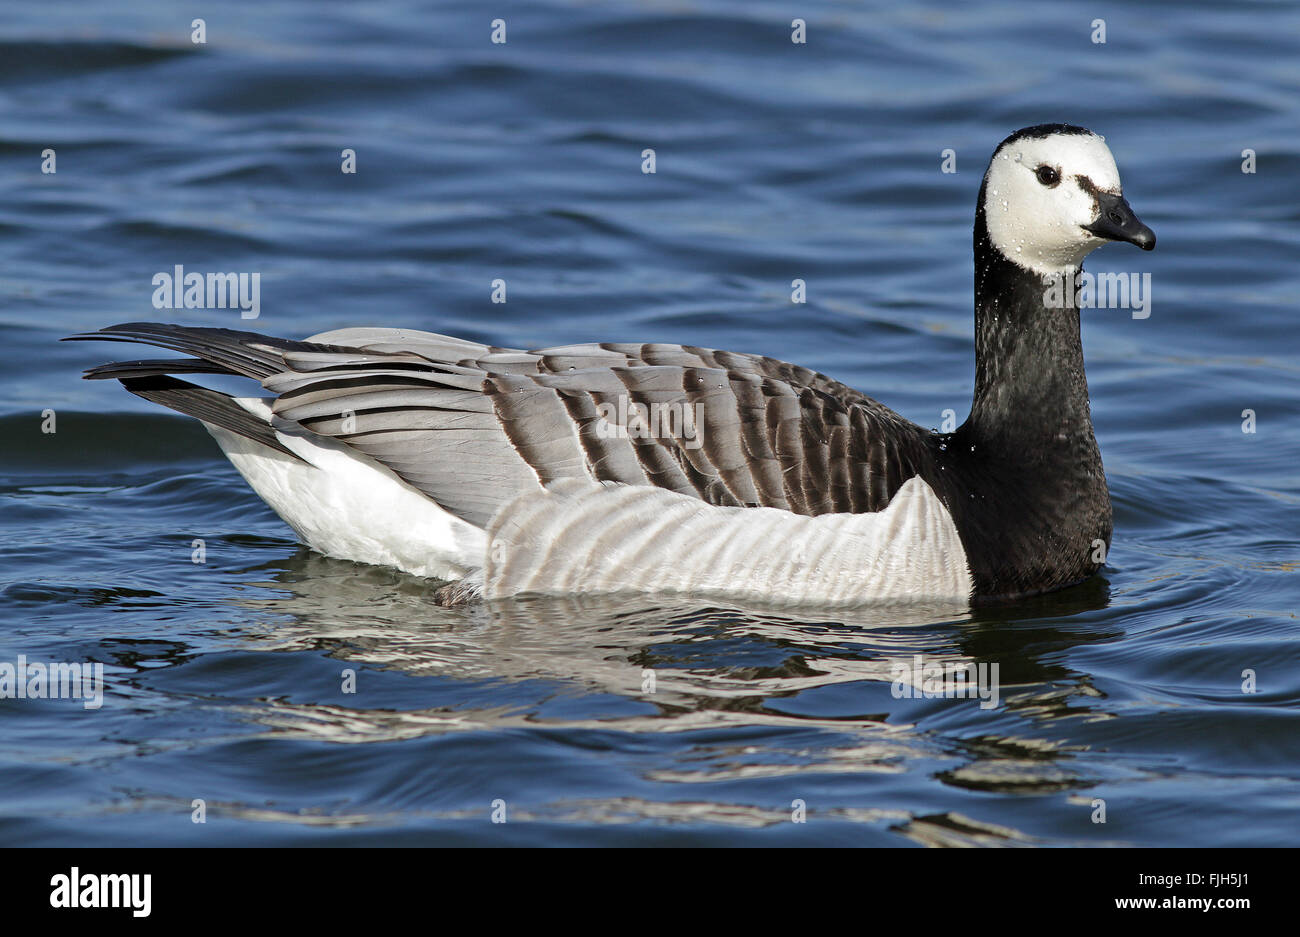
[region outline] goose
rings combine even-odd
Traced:
[[[1156,237],[1125,201],[1116,164],[1103,138],[1080,126],[1044,123],[1018,130],[997,145],[979,188],[974,227],[975,384],[969,419],[952,433],[925,430],[862,393],[812,370],[769,357],[675,344],[609,342],[520,350],[403,328],[361,327],[322,332],[300,341],[237,330],[142,322],[116,325],[69,339],[142,343],[182,353],[188,358],[113,362],[85,371],[86,379],[116,379],[131,393],[201,420],[242,477],[310,548],[335,558],[394,567],[432,580],[438,604],[537,594],[660,592],[821,606],[932,602],[968,605],[1012,599],[1066,587],[1096,574],[1112,541],[1112,506],[1091,420],[1077,305],[1049,300],[1052,278],[1079,274],[1085,255],[1110,240],[1153,250]],[[260,382],[262,395],[236,398],[182,378],[233,374]]]

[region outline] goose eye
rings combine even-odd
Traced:
[[[1043,165],[1036,170],[1036,175],[1041,184],[1048,186],[1055,186],[1060,180],[1059,172],[1051,166]]]

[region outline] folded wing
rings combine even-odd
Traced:
[[[657,487],[720,506],[776,508],[807,516],[882,511],[903,483],[926,468],[929,454],[924,431],[864,395],[815,372],[766,357],[677,345],[605,343],[524,351],[498,348],[431,333],[398,329],[347,329],[322,333],[302,342],[231,330],[133,322],[76,338],[143,342],[193,355],[193,360],[125,362],[92,370],[88,377],[116,377],[129,387],[172,373],[221,372],[255,378],[274,396],[272,429],[288,435],[307,432],[333,437],[380,462],[450,512],[482,528],[505,502],[563,478]],[[183,411],[189,385],[169,377],[167,404]]]

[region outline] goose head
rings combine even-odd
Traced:
[[[998,252],[1017,265],[1047,277],[1077,269],[1087,254],[1108,241],[1126,241],[1148,251],[1155,247],[1154,232],[1140,220],[1124,198],[1116,163],[1103,138],[1084,128],[1066,124],[1047,124],[1021,129],[1003,141],[993,155],[983,181],[980,207],[989,241]]]

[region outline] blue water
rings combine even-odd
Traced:
[[[6,4],[0,19],[0,659],[103,663],[107,695],[97,711],[70,700],[0,700],[0,844],[414,844],[1296,845],[1300,791],[1300,207],[1300,11],[1289,3],[1007,4],[715,3],[316,3],[263,0],[256,3]],[[62,335],[141,318],[257,329],[291,337],[358,324],[406,325],[523,347],[594,340],[668,341],[772,354],[832,374],[929,427],[966,413],[973,382],[970,228],[979,179],[993,146],[1015,127],[1064,119],[1106,135],[1135,209],[1160,237],[1154,254],[1115,244],[1092,256],[1088,269],[1151,273],[1151,317],[1094,309],[1083,320],[1094,416],[1116,509],[1115,543],[1102,576],[1052,597],[956,617],[897,613],[799,616],[656,601],[523,602],[448,611],[431,605],[426,581],[311,554],[241,481],[200,426],[79,373],[124,349],[56,342]],[[261,273],[260,319],[225,310],[154,310],[152,276],[175,266]],[[1000,665],[1002,702],[893,698],[890,666],[913,658]],[[789,42],[791,15],[807,19],[808,43]],[[491,18],[507,20],[507,43],[490,43]],[[807,281],[807,304],[790,304],[791,279]],[[192,18],[206,18],[207,44],[190,42]],[[340,173],[341,149],[356,150],[357,173]],[[489,301],[495,278],[508,282],[508,303]],[[640,172],[644,148],[656,149],[657,173]],[[57,173],[39,171],[44,148],[56,150]],[[956,150],[957,173],[939,171],[944,148]],[[1095,18],[1106,19],[1107,43],[1089,41]],[[206,541],[206,564],[190,562],[194,539]]]

